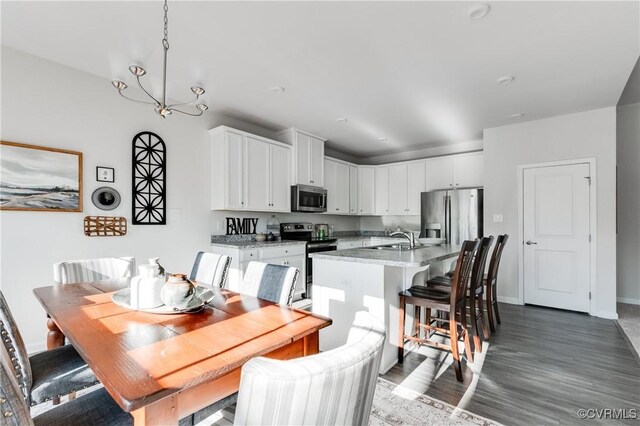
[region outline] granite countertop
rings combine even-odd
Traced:
[[[314,259],[319,259],[372,264],[403,267],[419,267],[426,266],[432,263],[456,257],[461,249],[460,245],[451,245],[429,246],[419,246],[413,250],[381,250],[369,248],[358,248],[336,251],[313,253],[308,256]]]
[[[254,248],[262,248],[282,246],[295,245],[304,245],[307,243],[304,241],[287,240],[267,241],[260,242],[252,240],[238,240],[224,241],[220,240],[218,241],[212,241],[211,246],[214,247],[237,248],[241,249]]]

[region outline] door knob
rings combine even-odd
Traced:
[[[529,240],[524,244],[531,245],[537,245],[537,242],[534,242],[530,240]]]

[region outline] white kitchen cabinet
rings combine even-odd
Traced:
[[[443,157],[427,160],[427,187],[429,191],[435,190],[470,187],[479,187],[483,185],[483,157],[482,153],[472,153]]]
[[[403,215],[407,214],[408,186],[408,169],[406,164],[397,164],[388,167],[388,212],[392,215]]]
[[[246,136],[246,153],[245,174],[246,178],[245,195],[245,208],[252,211],[268,210],[270,206],[270,184],[269,144],[257,139]]]
[[[360,215],[373,215],[375,212],[375,168],[362,166],[363,167],[358,167],[358,209]]]
[[[429,191],[453,188],[453,159],[450,157],[438,157],[440,158],[429,159],[426,164],[427,170],[427,174],[426,185]]]
[[[349,213],[353,215],[358,214],[358,167],[351,165],[349,167]]]
[[[319,137],[295,128],[291,128],[277,134],[279,139],[293,146],[293,154],[294,162],[292,170],[292,180],[293,184],[298,184],[324,187],[324,147],[325,139]]]
[[[483,186],[483,157],[482,153],[475,153],[463,155],[453,157],[454,183],[454,187],[458,187],[462,188],[467,187],[479,187]]]
[[[426,169],[425,162],[409,163],[407,169],[408,182],[407,189],[407,215],[420,215],[421,211],[421,193],[426,191]]]
[[[350,186],[348,185],[349,179],[349,165],[341,162],[326,158],[324,164],[325,189],[327,189],[327,214],[349,214],[349,190]]]
[[[375,189],[375,215],[384,215],[389,214],[389,167],[384,167],[379,167],[375,168],[375,181],[374,185]]]
[[[270,144],[270,188],[271,200],[270,211],[276,211],[291,212],[290,202],[291,204],[290,189],[291,149],[280,145]]]
[[[256,261],[272,264],[284,265],[298,268],[300,272],[294,292],[294,300],[300,299],[302,294],[306,291],[306,243],[271,247],[247,248],[240,248],[231,246],[213,245],[211,251],[217,254],[231,256],[231,262],[228,279],[225,287],[233,291],[239,291],[241,283],[244,277],[249,262]]]
[[[324,187],[327,191],[327,213],[334,213],[335,210],[337,210],[337,190],[336,192],[337,184],[337,162],[325,158],[324,165]]]
[[[211,209],[216,210],[237,210],[290,212],[290,190],[291,148],[284,144],[224,126],[210,130],[211,146]]]

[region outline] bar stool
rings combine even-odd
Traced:
[[[482,346],[480,332],[482,328],[482,339],[488,340],[490,336],[484,321],[484,293],[483,280],[486,262],[489,250],[493,242],[494,236],[483,237],[475,255],[468,285],[467,297],[468,296],[470,320],[474,330],[474,334],[473,338],[474,344],[474,350],[479,353],[482,352]],[[438,276],[427,281],[427,286],[442,291],[451,291],[451,279],[446,276]]]
[[[488,320],[490,329],[493,334],[495,332],[494,317],[494,312],[497,324],[501,324],[497,299],[497,281],[498,271],[503,250],[509,238],[508,234],[506,234],[497,236],[496,243],[490,261],[487,275],[484,279],[484,286],[486,286],[486,297]]]
[[[466,296],[473,257],[480,243],[479,241],[464,241],[458,258],[450,292],[433,289],[421,285],[412,287],[405,291],[399,293],[399,311],[400,319],[399,324],[398,362],[402,364],[404,356],[404,345],[406,341],[412,341],[451,352],[454,360],[454,368],[458,382],[463,382],[458,342],[463,339],[468,362],[473,362],[473,354],[471,350],[468,331],[466,323]],[[414,319],[414,326],[410,335],[405,335],[405,312],[407,303],[415,306],[417,315]],[[431,340],[431,331],[449,336],[450,346]],[[431,318],[431,310],[443,311],[449,314],[449,319]],[[420,323],[419,308],[426,308],[425,324]],[[420,338],[420,329],[426,330],[426,338]],[[449,323],[449,328],[438,327],[438,323]],[[434,321],[436,325],[431,325]]]

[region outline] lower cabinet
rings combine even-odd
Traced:
[[[258,261],[266,263],[288,266],[297,268],[300,272],[294,292],[294,300],[302,299],[302,295],[306,290],[306,243],[299,244],[270,247],[249,248],[243,249],[235,247],[227,247],[218,245],[212,246],[211,251],[216,254],[227,255],[231,257],[231,262],[229,274],[226,284],[226,288],[233,291],[239,292],[241,284],[250,261]]]

